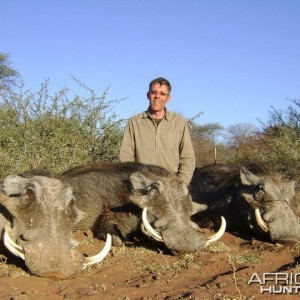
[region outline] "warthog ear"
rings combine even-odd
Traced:
[[[69,206],[73,205],[74,199],[73,195],[73,191],[71,187],[69,186],[68,186],[63,190],[63,194],[62,198],[65,199],[65,200],[64,204],[63,202],[64,208],[68,208]]]
[[[203,204],[201,204],[193,202],[193,211],[191,215],[192,215],[196,213],[201,212],[207,209],[208,208],[207,205]]]
[[[2,190],[5,195],[10,197],[15,196],[20,196],[26,193],[26,186],[29,182],[29,179],[24,178],[17,175],[8,175],[3,181],[2,186]]]
[[[240,176],[241,182],[245,185],[257,185],[259,183],[260,179],[261,178],[257,176],[252,173],[247,169],[244,166],[240,171]]]
[[[298,201],[296,200],[295,203],[297,204],[291,204],[295,201],[292,200],[297,199],[296,194],[296,183],[294,180],[290,180],[292,181],[285,182],[283,187],[281,191],[284,196],[285,194],[285,199],[290,205],[294,206],[299,207]]]
[[[138,190],[139,189],[144,189],[151,185],[154,181],[145,176],[142,173],[138,172],[134,172],[136,173],[132,173],[130,177],[130,181],[134,189]]]

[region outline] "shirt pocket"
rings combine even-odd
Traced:
[[[179,148],[178,136],[176,133],[172,132],[167,132],[165,133],[161,133],[159,136],[159,142],[161,147],[171,153],[177,153]]]

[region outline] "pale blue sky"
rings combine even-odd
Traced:
[[[257,119],[266,120],[271,107],[284,108],[292,103],[285,99],[300,99],[300,0],[133,0],[0,0],[0,26],[1,30],[0,51],[9,53],[14,68],[21,72],[27,88],[36,90],[45,78],[50,78],[50,87],[53,92],[65,86],[69,87],[74,93],[80,94],[78,87],[71,79],[71,73],[100,94],[111,84],[109,99],[128,98],[115,109],[119,116],[126,118],[146,109],[148,105],[146,94],[149,82],[155,77],[162,76],[170,80],[173,87],[172,99],[167,108],[190,118],[201,111],[205,114],[198,119],[199,124],[217,122],[225,127],[233,124],[248,122],[258,125]]]

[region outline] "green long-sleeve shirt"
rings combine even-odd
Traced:
[[[168,111],[167,110],[165,115],[158,126],[147,112],[143,112],[134,116],[129,119],[124,131],[123,138],[121,145],[119,157],[122,162],[129,161],[135,161],[143,163],[157,165],[165,168],[179,176],[188,184],[191,180],[195,166],[195,159],[194,152],[186,120],[178,114]]]

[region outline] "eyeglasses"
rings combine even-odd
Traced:
[[[156,95],[154,96],[158,95],[162,97],[168,96],[169,94],[162,92],[154,91],[150,91],[151,95]]]

